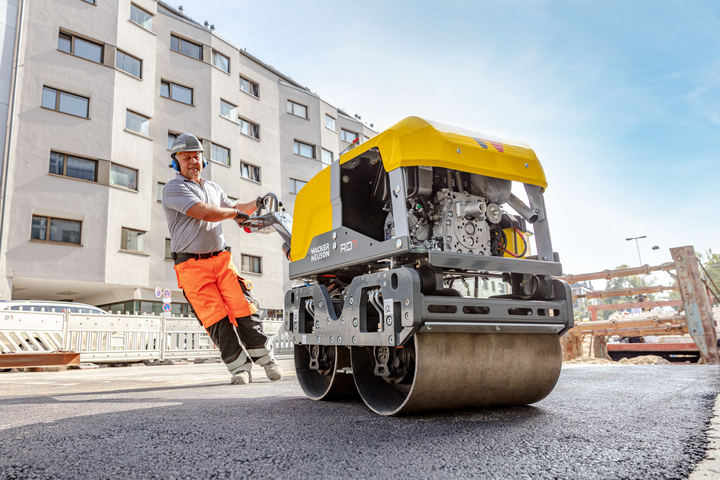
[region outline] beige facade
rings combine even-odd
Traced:
[[[323,149],[336,160],[354,133],[362,140],[377,133],[362,122],[337,109],[306,88],[167,5],[153,0],[96,1],[96,6],[85,0],[57,0],[50,2],[17,1],[20,26],[17,79],[9,100],[11,129],[3,166],[6,182],[0,254],[0,299],[74,300],[120,310],[156,311],[161,307],[154,288],[170,288],[175,312],[187,311],[184,299],[177,287],[172,261],[165,258],[168,233],[158,191],[175,175],[169,164],[168,135],[190,132],[202,139],[209,164],[202,176],[219,184],[231,198],[246,202],[268,192],[276,193],[291,214],[295,190],[324,167]],[[245,234],[233,222],[225,222],[223,231],[239,268],[244,254],[253,270],[259,257],[260,273],[248,271],[243,274],[255,282],[254,295],[264,309],[281,310],[288,271],[278,235]],[[326,115],[335,120],[334,131],[326,125]],[[229,62],[229,73],[224,70],[224,58]],[[81,110],[87,103],[87,119]]]

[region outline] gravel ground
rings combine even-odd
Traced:
[[[61,478],[65,479],[136,478],[388,478],[534,478],[643,479],[685,478],[704,456],[713,404],[720,388],[720,367],[689,365],[565,365],[557,387],[548,398],[532,406],[389,418],[373,414],[359,401],[341,403],[313,402],[303,396],[288,360],[282,362],[287,374],[280,382],[270,383],[259,369],[254,370],[254,382],[248,386],[230,386],[225,368],[220,364],[101,369],[50,373],[0,373],[0,478]]]

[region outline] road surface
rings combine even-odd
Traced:
[[[643,366],[605,365],[565,365],[557,387],[548,398],[532,406],[385,418],[372,413],[360,401],[341,403],[313,402],[303,396],[289,360],[283,360],[286,377],[271,384],[256,367],[252,385],[231,387],[228,374],[221,364],[121,367],[61,372],[0,374],[0,478],[53,478],[76,479],[111,478],[387,478],[516,478],[649,479],[686,478],[705,455],[708,427],[720,386],[720,367],[691,365]]]

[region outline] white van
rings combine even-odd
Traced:
[[[10,301],[0,301],[0,310],[47,312],[56,312],[61,313],[68,310],[72,313],[103,314],[109,313],[95,306],[81,303],[71,302],[44,301],[38,300],[12,300]]]

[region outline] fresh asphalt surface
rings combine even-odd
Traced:
[[[534,406],[420,415],[400,418],[377,416],[359,401],[340,403],[314,402],[305,398],[293,373],[290,360],[281,362],[287,374],[280,382],[270,383],[259,368],[254,370],[254,382],[248,386],[232,386],[222,364],[111,368],[48,373],[0,373],[0,479],[49,478],[78,479],[113,478],[373,478],[534,478],[660,479],[685,478],[705,455],[706,431],[720,386],[720,367],[695,365],[629,366],[565,365],[558,384],[549,397]]]

